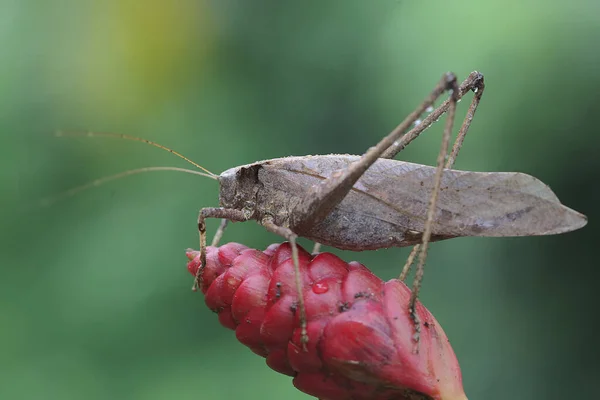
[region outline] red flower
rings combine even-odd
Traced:
[[[294,384],[299,390],[322,399],[335,400],[399,400],[406,399],[465,400],[460,368],[445,333],[428,310],[418,301],[416,313],[422,324],[417,353],[415,347],[413,323],[407,310],[410,291],[404,283],[397,280],[383,281],[358,262],[347,263],[331,253],[310,254],[299,247],[300,271],[307,317],[308,351],[302,350],[291,249],[288,243],[271,245],[263,252],[232,242],[217,248],[209,247],[207,253],[207,265],[202,272],[202,290],[209,308],[218,313],[222,326],[235,330],[238,340],[266,359],[268,365],[276,371],[294,377]],[[190,261],[187,269],[195,275],[200,263],[199,252],[190,250],[186,253]]]

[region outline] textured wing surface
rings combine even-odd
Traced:
[[[452,170],[444,170],[440,194],[438,201],[433,232],[437,235],[458,236],[527,236],[557,234],[579,229],[587,223],[585,216],[563,205],[549,187],[539,180],[527,174],[511,172],[479,172]],[[397,213],[398,223],[411,230],[422,232],[429,200],[433,185],[435,167],[394,160],[380,159],[354,184],[353,192],[372,204],[373,198],[385,209],[392,209]],[[288,175],[289,181],[319,182],[358,160],[360,156],[346,155],[324,155],[320,156],[288,157],[270,161],[283,176]],[[355,205],[350,207],[346,198],[338,207],[342,209],[356,209]],[[376,214],[376,210],[365,210]],[[355,203],[358,197],[352,196]],[[390,218],[386,211],[386,220]]]

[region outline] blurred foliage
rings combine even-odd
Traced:
[[[70,0],[20,1],[0,0],[0,161],[1,204],[0,349],[0,399],[233,399],[307,399],[291,385],[291,379],[269,370],[262,359],[245,349],[189,289],[192,281],[185,268],[184,248],[197,246],[196,217],[199,207],[218,205],[218,189],[214,181],[170,172],[139,175],[84,192],[46,208],[37,207],[38,200],[93,179],[138,166],[186,165],[169,154],[136,143],[107,139],[53,139],[54,129],[106,131],[142,136],[175,148],[215,172],[257,160],[288,155],[339,153],[361,154],[395,126],[427,94],[445,70],[455,71],[460,79],[476,68],[486,75],[487,91],[457,164],[460,169],[528,172],[549,184],[565,204],[589,215],[590,223],[581,231],[554,237],[491,239],[457,239],[432,245],[422,299],[443,325],[462,364],[466,392],[471,399],[544,399],[593,398],[597,388],[599,350],[596,334],[600,324],[597,283],[600,277],[597,255],[600,154],[597,115],[597,92],[600,82],[599,58],[600,3],[590,0],[477,2],[473,0],[446,1],[199,1]],[[346,260],[358,259],[386,279],[396,276],[409,250],[393,249],[377,252],[339,253]],[[231,225],[224,239],[260,248],[281,240],[252,223]],[[433,164],[439,143],[440,123],[402,153],[400,159]]]

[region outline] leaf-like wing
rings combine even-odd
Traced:
[[[454,170],[444,170],[432,234],[450,236],[528,236],[558,234],[578,229],[586,225],[587,217],[563,205],[549,187],[539,180],[527,174],[511,172],[478,172]],[[375,199],[384,207],[393,209],[398,213],[399,223],[414,231],[422,232],[429,200],[433,187],[435,167],[388,159],[378,159],[354,185],[353,192],[369,198],[370,202]],[[360,156],[346,155],[324,155],[319,156],[291,157],[273,160],[277,165],[292,174],[317,182],[329,177],[336,172],[359,160]],[[377,210],[365,210],[377,216]],[[345,208],[346,198],[338,207]],[[357,200],[356,196],[352,196],[353,201]]]

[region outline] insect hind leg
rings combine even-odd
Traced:
[[[475,94],[468,112],[452,150],[453,157],[452,164],[459,151],[474,115],[482,95],[484,87],[484,75],[475,70],[462,82],[458,88],[457,95],[457,101],[472,90]],[[405,148],[423,132],[439,119],[442,115],[448,111],[450,107],[451,99],[449,98],[443,102],[440,106],[435,109],[419,124],[407,132],[398,140],[393,143],[381,156],[381,158],[393,158],[401,151]],[[434,103],[426,100],[411,116],[418,112],[411,123],[414,123],[429,106]],[[455,76],[451,72],[444,75],[447,76]]]
[[[484,88],[484,75],[475,70],[462,82],[457,91],[458,99],[462,98],[466,94],[472,90],[475,94],[453,146],[451,153],[448,157],[445,168],[450,170],[454,163],[463,143],[482,96]],[[442,116],[450,107],[451,98],[442,103],[439,107],[431,112],[429,116],[411,130],[406,133],[398,140],[391,145],[379,158],[393,158],[402,150]],[[440,90],[445,80],[451,79],[455,75],[447,72],[442,79],[442,83],[438,84],[429,97],[392,132],[393,133],[399,130],[404,131],[422,115],[434,102],[441,93]],[[404,280],[412,265],[418,252],[418,249],[412,251],[404,267],[400,276],[400,280]],[[312,252],[315,253],[319,251],[321,246],[316,242]]]
[[[458,154],[469,128],[482,95],[484,87],[483,79],[483,75],[474,73],[469,76],[475,78],[473,81],[474,86],[471,87],[475,94],[455,142],[451,153],[446,162],[451,133],[456,111],[456,107],[460,91],[455,82],[449,100],[448,113],[439,154],[438,154],[434,184],[428,207],[422,240],[419,249],[413,249],[412,255],[403,269],[401,277],[405,277],[414,257],[414,253],[418,252],[418,262],[415,275],[413,282],[411,296],[409,302],[409,311],[415,325],[415,340],[418,344],[420,329],[420,323],[415,312],[415,305],[421,285],[424,273],[424,267],[427,256],[427,252],[431,237],[437,201],[440,190],[442,176],[444,168],[451,168]]]
[[[467,80],[461,84],[461,88],[467,83],[465,87],[473,91],[474,95],[464,120],[462,124],[456,139],[453,145],[452,150],[446,162],[445,168],[450,169],[452,168],[460,150],[475,114],[482,97],[485,87],[483,74],[474,71]]]
[[[302,232],[308,230],[324,218],[343,200],[354,185],[371,165],[384,155],[388,149],[395,145],[403,134],[419,117],[429,107],[446,91],[450,89],[452,84],[456,87],[456,76],[451,73],[446,73],[427,98],[390,133],[374,146],[368,149],[357,162],[353,163],[345,169],[315,185],[305,194],[302,201],[293,212],[291,223],[291,227],[294,232]]]
[[[481,73],[474,71],[463,81],[459,87],[458,94],[460,98],[470,91],[474,92],[474,95],[468,110],[444,167],[446,169],[451,169],[458,155],[482,97],[485,86],[484,82],[484,78]],[[450,99],[448,99],[428,116],[422,123],[409,132],[396,144],[388,149],[382,158],[393,158],[400,151],[404,148],[440,116],[447,111],[450,106]],[[404,281],[419,253],[420,245],[416,245],[412,250],[405,264],[399,277],[400,280]]]

